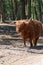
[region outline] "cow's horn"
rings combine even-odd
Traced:
[[[34,19],[31,17],[30,20],[31,21]]]

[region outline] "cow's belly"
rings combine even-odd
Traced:
[[[34,31],[30,32],[32,31],[28,32],[30,31],[26,32],[28,31],[24,32],[21,33],[22,38],[26,40],[27,39],[31,39],[35,38],[35,32]]]

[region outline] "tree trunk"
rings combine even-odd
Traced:
[[[21,19],[25,19],[26,18],[25,13],[25,0],[20,0],[21,6],[21,12],[22,10],[21,15]]]
[[[0,3],[0,14],[2,18],[3,23],[5,20],[5,16],[4,11],[5,13],[4,8],[4,4],[3,0],[1,0]]]
[[[38,19],[38,15],[37,14],[36,7],[34,7],[35,14],[36,16],[37,21]]]
[[[31,0],[27,0],[28,10],[28,18],[32,17],[31,16]]]
[[[39,13],[40,21],[42,21],[42,16],[41,5],[41,0],[37,0],[39,5]]]
[[[15,18],[14,7],[15,3],[14,5],[14,0],[11,0],[12,10],[13,20],[15,20]]]
[[[34,16],[38,21],[38,15],[36,9],[36,0],[34,0]]]
[[[12,5],[13,9],[13,15],[14,19],[17,19],[17,0],[12,0],[13,7]]]

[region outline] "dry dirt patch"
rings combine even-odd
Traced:
[[[40,37],[38,41],[38,43],[36,47],[34,47],[30,48],[30,46],[27,40],[27,47],[24,47],[23,45],[23,41],[21,40],[6,40],[8,39],[4,40],[1,38],[0,43],[0,65],[43,65],[43,37]],[[10,43],[10,44],[9,45],[9,43]],[[13,45],[14,45],[14,46],[13,47]]]

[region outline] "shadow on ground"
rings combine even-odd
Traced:
[[[0,41],[0,45],[11,45],[11,44],[10,40],[5,40],[1,39]]]
[[[10,39],[0,39],[0,46],[2,45],[3,46],[3,45],[6,45],[6,47],[5,48],[10,50],[14,50],[15,51],[16,50],[16,51],[23,51],[23,52],[25,51],[29,53],[33,53],[33,54],[43,54],[43,37],[38,40],[38,42],[37,42],[37,46],[31,47],[29,46],[30,43],[27,41],[27,46],[25,48],[23,43],[23,40],[16,40],[16,41],[15,40],[10,40]],[[11,47],[10,45],[12,45]],[[7,46],[7,45],[9,45]],[[9,47],[8,46],[9,46]],[[1,48],[1,47],[0,47]],[[3,47],[2,47],[3,48]]]
[[[43,50],[43,45],[38,46],[30,47],[30,49],[42,50]]]

